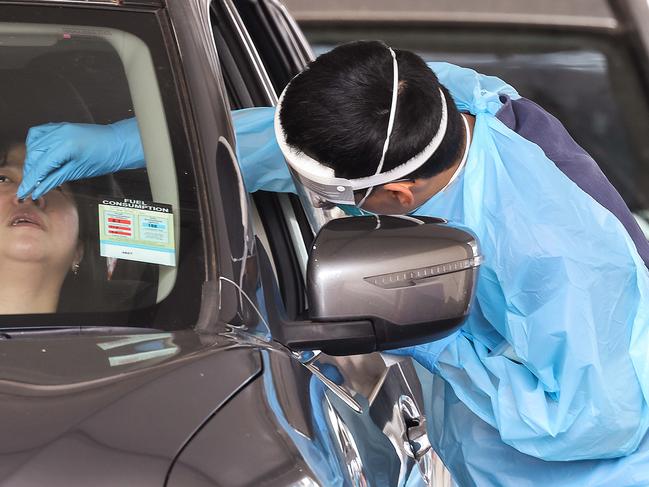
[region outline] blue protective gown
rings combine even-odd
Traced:
[[[649,424],[647,401],[649,397],[649,273],[627,231],[613,214],[566,177],[538,146],[515,133],[494,116],[502,106],[501,94],[517,99],[517,92],[500,80],[444,63],[431,63],[431,67],[451,93],[459,109],[477,116],[473,138],[464,172],[444,192],[434,196],[414,213],[419,215],[440,216],[471,229],[478,237],[485,258],[478,281],[475,304],[461,332],[448,341],[412,348],[407,351],[434,375],[422,372],[421,377],[428,391],[426,408],[430,437],[438,453],[461,485],[649,485],[649,444],[644,440]],[[264,151],[258,151],[259,141],[251,143],[257,130],[272,127],[272,108],[256,112],[244,111],[234,115],[243,172],[248,189],[291,190],[292,182],[269,132]],[[265,186],[261,179],[282,183]]]

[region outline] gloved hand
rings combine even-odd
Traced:
[[[458,338],[461,332],[460,329],[450,335],[441,339],[427,343],[419,345],[391,350],[387,350],[382,353],[404,356],[408,356],[414,359],[431,372],[433,372],[439,356],[445,348]]]
[[[132,118],[107,125],[60,123],[51,123],[34,127],[29,130],[26,142],[26,156],[24,165],[22,182],[16,194],[20,198],[27,198],[31,193],[33,200],[68,181],[99,176],[127,169],[144,168],[145,164],[142,146],[136,119]]]

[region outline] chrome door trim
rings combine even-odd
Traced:
[[[277,104],[278,98],[275,92],[274,88],[251,38],[235,6],[233,5],[231,0],[219,0],[225,9],[233,26],[235,27],[240,38],[243,42],[247,55],[261,82],[268,101],[273,107]]]

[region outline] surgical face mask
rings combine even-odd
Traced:
[[[339,204],[335,205],[349,216],[380,216],[380,214],[369,211],[355,205],[347,205]],[[404,215],[410,216],[414,214],[425,202]],[[389,215],[392,216],[401,216],[399,215]]]
[[[349,216],[380,216],[380,214],[369,211],[355,205],[347,205],[339,204],[335,205]],[[388,215],[391,216],[413,216],[415,212],[425,204],[425,202],[420,205],[409,212],[403,215]]]
[[[334,206],[336,206],[343,211],[346,215],[353,216],[365,216],[376,215],[376,214],[363,209],[355,205],[343,204],[338,204]]]

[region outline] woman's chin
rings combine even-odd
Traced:
[[[38,275],[42,278],[58,278],[61,274],[65,275],[70,269],[75,258],[76,246],[76,240],[70,239],[68,235],[59,235],[57,239],[40,230],[26,229],[20,229],[8,232],[2,232],[0,227],[0,269],[9,269],[17,266],[26,269],[31,266],[30,275]],[[7,277],[3,274],[2,278]]]
[[[42,264],[48,260],[48,254],[51,254],[51,249],[48,249],[44,242],[33,239],[22,239],[13,242],[9,245],[3,245],[4,249],[3,253],[6,258],[13,261],[29,263],[29,262]]]

